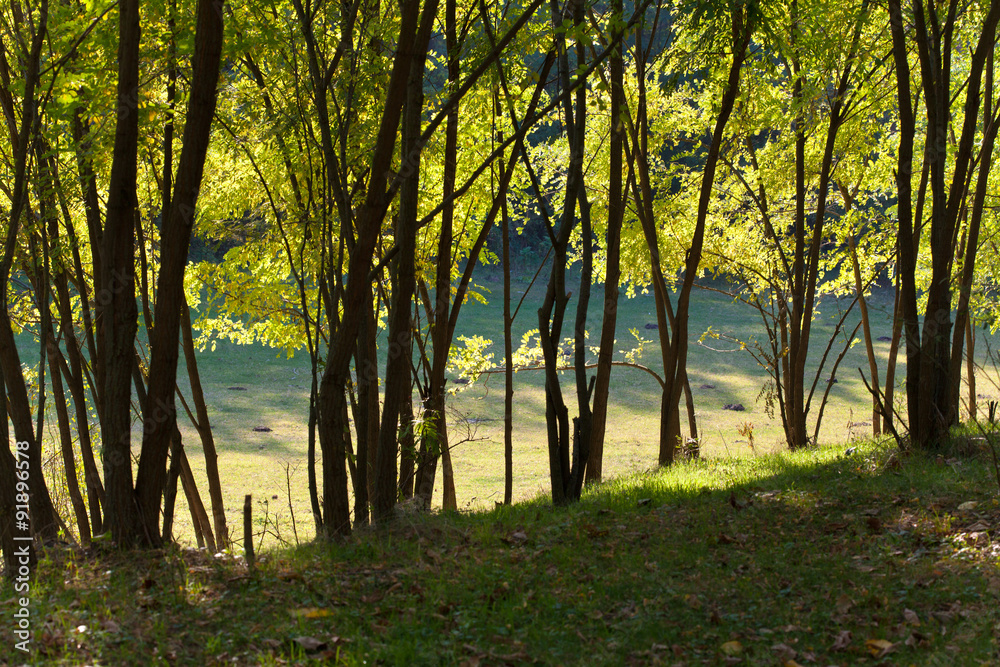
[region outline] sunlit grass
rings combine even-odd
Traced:
[[[274,349],[239,346],[221,341],[215,350],[199,354],[199,365],[216,444],[230,531],[240,527],[244,494],[253,493],[258,531],[265,545],[276,543],[276,532],[289,544],[313,538],[313,524],[308,496],[306,455],[310,365],[304,350],[290,359]],[[696,408],[702,456],[709,458],[751,459],[786,448],[779,416],[767,414],[761,393],[768,376],[749,355],[727,340],[697,341],[708,328],[744,340],[764,337],[758,314],[715,291],[699,290],[692,301],[689,375]],[[487,376],[450,398],[449,435],[452,444],[459,508],[489,508],[503,497],[503,374]],[[604,477],[613,478],[656,468],[658,450],[660,388],[651,376],[631,368],[614,368],[605,443]],[[550,489],[544,415],[544,376],[539,370],[516,373],[513,413],[514,499],[525,500]],[[871,400],[859,379],[857,368],[868,369],[863,345],[856,343],[842,362],[823,417],[819,443],[843,443],[870,435]],[[499,272],[486,270],[480,280],[493,302],[485,305],[472,301],[464,306],[455,336],[479,334],[491,339],[495,364],[503,360],[501,317],[502,282]],[[650,341],[640,362],[657,371],[661,368],[657,331],[644,328],[656,319],[651,295],[623,298],[618,311],[617,348],[626,350],[634,343],[631,328]],[[209,500],[199,437],[181,407],[178,420],[204,503]],[[529,294],[512,330],[516,346],[524,332],[537,327],[537,309],[544,285],[537,284]],[[814,326],[814,364],[833,329],[832,320],[846,304],[825,303]],[[877,292],[870,300],[875,337],[888,335],[891,293]],[[195,543],[184,495],[179,493],[174,532],[183,545]],[[577,412],[573,373],[563,372],[563,392],[572,417]],[[591,342],[599,337],[601,322],[600,298],[594,298],[588,323]],[[1000,396],[1000,391],[984,378],[978,383],[983,400]],[[815,419],[829,369],[822,375],[810,415],[810,425]],[[883,373],[889,343],[875,342]],[[182,393],[191,397],[183,364],[178,374]],[[138,418],[132,431],[136,450],[142,434]],[[906,369],[901,357],[896,379],[901,383]],[[743,404],[743,412],[723,409],[729,404]],[[749,427],[755,436],[753,448],[744,434]],[[576,299],[572,299],[567,321],[571,323]],[[686,415],[682,415],[682,431],[688,433]],[[523,291],[528,284],[516,280],[517,289]],[[48,437],[55,443],[54,429]]]
[[[965,456],[900,456],[891,444],[862,442],[848,455],[840,445],[754,456],[693,461],[643,474],[632,473],[586,489],[581,503],[554,509],[544,495],[515,505],[474,512],[428,514],[403,511],[392,524],[363,530],[336,544],[266,549],[255,573],[248,572],[241,560],[176,549],[135,554],[54,552],[41,563],[32,591],[36,634],[28,664],[504,664],[727,664],[727,656],[748,665],[799,664],[996,664],[1000,551],[993,532],[1000,517],[993,471],[980,443],[955,443]],[[13,604],[5,588],[0,607]]]

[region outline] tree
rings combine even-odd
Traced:
[[[958,242],[958,223],[968,204],[973,168],[978,160],[991,163],[976,149],[984,70],[994,46],[997,24],[1000,19],[1000,3],[991,2],[984,8],[951,2],[944,6],[913,1],[908,15],[904,15],[901,3],[891,0],[888,6],[900,122],[896,172],[899,263],[902,309],[907,345],[907,397],[910,439],[914,446],[932,449],[940,446],[958,417],[952,346],[959,348],[955,355],[960,359],[962,342],[961,331],[952,341],[952,269]],[[906,24],[909,19],[917,49],[926,119],[923,149],[930,195],[929,246],[931,257],[931,274],[922,324],[918,318],[916,270],[922,221],[913,209],[912,168],[917,129],[913,99]],[[953,82],[955,60],[961,56],[955,45],[967,43],[973,48],[964,66],[965,79]],[[964,260],[966,267],[974,263],[977,243],[970,244]],[[953,132],[959,137],[953,154],[949,153],[949,135]],[[983,184],[988,177],[988,167],[978,175]],[[983,200],[977,193],[972,204],[981,207]],[[952,120],[961,120],[961,128],[956,133]],[[917,200],[917,212],[924,208],[921,199]]]
[[[794,0],[789,4],[784,45],[776,53],[764,52],[755,61],[755,73],[749,80],[754,89],[754,102],[745,104],[742,135],[725,158],[732,176],[727,185],[743,196],[733,197],[726,207],[728,216],[752,214],[750,229],[742,229],[725,219],[718,235],[729,248],[718,251],[731,274],[745,282],[745,299],[760,312],[768,332],[768,342],[759,359],[772,377],[786,439],[790,449],[805,447],[817,436],[826,394],[824,390],[813,436],[808,433],[808,422],[813,399],[831,349],[842,328],[846,312],[836,326],[810,383],[807,378],[814,322],[822,293],[838,290],[838,281],[822,275],[833,274],[845,257],[831,240],[850,235],[852,244],[854,231],[839,231],[836,226],[852,202],[831,202],[859,154],[866,161],[871,155],[864,139],[871,136],[871,127],[880,125],[877,90],[873,92],[870,85],[882,68],[866,66],[863,55],[872,51],[869,2],[838,5],[832,27],[828,8],[817,5],[802,6]],[[788,130],[772,126],[775,117],[791,120]],[[746,252],[750,248],[763,248],[764,252]],[[836,376],[837,360],[829,377]]]
[[[154,326],[152,334],[148,397],[144,417],[143,443],[138,469],[135,492],[148,539],[154,545],[159,543],[159,510],[165,482],[167,453],[176,428],[176,409],[174,403],[181,314],[187,307],[184,297],[184,274],[200,185],[214,116],[224,30],[222,4],[220,0],[198,0],[196,35],[190,95],[178,171],[161,237],[161,264],[158,279]]]

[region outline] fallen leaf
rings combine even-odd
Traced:
[[[790,646],[784,643],[778,643],[771,646],[771,650],[777,654],[778,659],[782,661],[786,665],[794,662],[794,659],[797,655],[797,651]]]
[[[853,606],[853,602],[846,593],[842,593],[838,598],[836,602],[836,608],[839,614],[846,614]]]
[[[869,639],[865,641],[866,647],[871,655],[876,658],[881,658],[894,648],[895,644],[889,641],[882,639]]]
[[[844,630],[839,633],[830,649],[832,651],[839,651],[846,650],[851,645],[852,639],[852,633],[848,630]]]
[[[313,652],[321,650],[326,647],[326,643],[311,637],[303,636],[292,639],[307,652]]]
[[[501,536],[500,540],[509,545],[518,546],[525,544],[528,539],[527,533],[522,530],[517,530],[509,536]]]
[[[735,656],[741,654],[744,649],[742,644],[736,640],[732,640],[724,643],[720,646],[720,651],[727,656]]]
[[[312,619],[328,617],[334,615],[332,611],[327,609],[315,608],[304,608],[289,610],[289,613],[293,616],[300,618]]]
[[[958,507],[958,511],[970,511],[975,510],[979,503],[976,501],[968,501],[961,503]]]
[[[917,614],[913,610],[909,609],[904,609],[903,614],[904,620],[909,624],[915,626],[921,625],[920,619]]]

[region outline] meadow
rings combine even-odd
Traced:
[[[253,494],[259,546],[303,543],[315,534],[308,501],[306,457],[310,374],[308,356],[304,352],[288,358],[283,352],[260,346],[243,346],[219,340],[214,350],[200,352],[199,365],[218,452],[230,532],[240,527],[244,494]],[[749,354],[729,339],[698,339],[709,329],[746,343],[765,336],[758,313],[717,290],[727,289],[726,283],[704,281],[692,300],[689,371],[703,456],[747,458],[785,448],[779,415],[768,415],[762,393],[768,375]],[[503,374],[482,376],[450,398],[449,436],[452,446],[459,509],[488,509],[503,498]],[[612,478],[656,468],[660,388],[650,375],[632,368],[614,368],[605,448],[604,477]],[[515,502],[548,493],[549,477],[545,432],[543,375],[539,370],[515,373],[513,428]],[[856,369],[868,367],[863,344],[857,341],[842,361],[823,416],[819,444],[840,444],[871,435],[871,401]],[[478,335],[490,338],[494,364],[503,365],[502,273],[485,267],[477,286],[489,303],[470,300],[462,311],[455,337]],[[645,326],[656,321],[652,296],[644,293],[627,299],[623,292],[618,315],[617,348],[623,352],[636,345],[631,329],[647,340],[639,362],[657,371],[661,368],[657,332]],[[814,325],[814,366],[848,300],[826,299]],[[178,417],[189,457],[205,502],[208,496],[200,440],[181,408]],[[545,288],[540,280],[527,294],[513,328],[515,348],[524,332],[537,327],[536,312]],[[874,337],[889,336],[892,291],[880,290],[869,299]],[[183,494],[179,494],[175,533],[181,544],[193,545],[194,539]],[[600,331],[600,289],[595,289],[588,324],[590,339],[596,342]],[[985,369],[977,387],[983,402],[1000,394],[989,380],[995,372],[984,357]],[[809,420],[814,424],[820,396],[837,353],[835,348],[820,381]],[[564,390],[572,415],[576,408],[572,372],[563,372]],[[523,296],[531,276],[516,276],[514,301]],[[883,374],[889,342],[875,342]],[[896,381],[901,393],[906,361],[901,358]],[[179,372],[182,394],[188,391],[183,365]],[[134,442],[141,440],[141,422],[135,421]],[[725,405],[742,404],[744,411],[726,410]],[[753,447],[744,434],[752,427]],[[857,319],[856,310],[849,318],[850,330]],[[572,299],[569,320],[577,301]],[[439,488],[434,504],[440,506]]]

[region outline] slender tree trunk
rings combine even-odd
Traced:
[[[406,500],[413,498],[416,455],[416,441],[414,412],[412,396],[412,391],[403,404],[400,420],[401,424],[400,453],[399,485],[398,494],[401,499]]]
[[[350,257],[343,300],[343,312],[360,312],[367,285],[372,254],[385,213],[387,177],[395,147],[397,129],[406,92],[412,58],[407,49],[426,52],[426,41],[416,39],[420,10],[418,0],[404,0],[401,4],[401,15],[398,42],[403,50],[394,61],[371,161],[370,177],[364,202],[359,209],[357,220],[358,237]],[[328,360],[319,389],[320,443],[323,450],[324,480],[324,520],[327,537],[351,532],[347,498],[344,437],[348,425],[343,422],[342,406],[346,400],[344,393],[349,377],[349,362],[354,350],[359,325],[358,318],[345,318],[332,335]],[[426,18],[436,14],[437,0],[430,0],[423,10]]]
[[[430,427],[426,432],[426,438],[421,489],[421,502],[426,507],[430,507],[433,493],[435,468],[438,456],[450,470],[451,462],[447,433],[445,373],[451,342],[449,323],[451,308],[451,286],[454,206],[453,196],[456,182],[458,150],[459,110],[457,104],[449,113],[445,122],[445,134],[442,197],[446,203],[441,212],[441,229],[438,237],[433,318],[431,325],[431,337],[433,350],[428,401],[424,419],[430,421]],[[460,74],[460,45],[457,30],[457,0],[445,0],[445,37],[447,53],[448,82],[450,86],[457,86]],[[453,479],[449,470],[443,472],[445,490],[442,497],[442,507],[446,510],[457,510]]]
[[[212,507],[213,523],[218,547],[221,551],[229,547],[228,533],[221,479],[218,466],[218,458],[204,394],[200,379],[195,352],[189,305],[182,292],[181,299],[181,333],[186,365],[191,387],[191,397],[195,407],[197,418],[196,428],[201,440],[204,454],[209,493]]]
[[[81,352],[76,337],[68,282],[69,270],[63,253],[53,274],[54,298],[59,316],[59,331],[65,345],[67,361],[59,350],[55,351],[72,398],[74,405],[89,508],[92,536],[103,533],[103,519],[104,489],[93,452],[84,383],[84,366]],[[71,231],[73,222],[64,198],[59,197],[66,229]],[[84,286],[79,290],[83,312],[88,313],[86,282],[82,281]],[[79,252],[73,247],[73,259],[75,263],[79,262]],[[91,327],[89,317],[84,316],[84,329]],[[50,173],[57,174],[54,160],[50,165]],[[69,246],[75,246],[74,237],[69,236]],[[57,238],[58,227],[54,227],[52,238]],[[57,191],[61,193],[62,189],[56,176]],[[92,340],[92,330],[85,333]]]
[[[648,146],[649,125],[646,87],[647,65],[643,43],[644,23],[640,22],[636,35],[636,55],[635,62],[638,93],[636,105],[636,119],[631,129],[632,155],[628,156],[629,161],[634,163],[638,177],[632,186],[637,212],[650,256],[651,277],[661,352],[661,359],[664,369],[670,367],[672,350],[671,335],[675,322],[668,289],[662,267],[658,235],[653,212],[653,191],[650,175],[650,154]],[[661,384],[660,418],[658,440],[658,461],[661,466],[669,465],[673,462],[677,444],[680,438],[679,421],[670,410],[670,395],[665,385]]]
[[[180,473],[180,460],[172,453],[170,459],[170,464],[168,471],[164,494],[163,525],[161,539],[164,544],[170,544],[173,540],[173,524],[175,513],[177,490],[177,485]],[[199,543],[203,543],[203,538],[199,530],[196,534],[196,539]]]
[[[197,488],[193,473],[185,453],[180,432],[175,428],[171,444],[171,455],[177,457],[179,464],[179,476],[186,497],[198,540],[199,547],[206,546],[211,554],[219,552],[209,518]]]
[[[975,350],[976,334],[974,321],[970,318],[966,325],[966,369],[968,389],[968,417],[970,421],[977,421],[978,417],[978,399],[976,379],[976,371]]]
[[[582,125],[582,105],[585,101],[585,91],[580,90],[575,96],[564,96],[562,120],[569,143],[570,154],[563,200],[563,207],[557,227],[548,229],[554,252],[553,263],[548,288],[543,303],[538,312],[540,343],[544,358],[547,436],[552,497],[554,505],[562,505],[576,500],[570,487],[572,474],[570,456],[570,435],[568,410],[563,397],[558,371],[563,353],[562,342],[562,325],[570,295],[566,291],[566,271],[569,239],[576,224],[576,205],[580,201],[579,189],[583,187],[583,157],[582,132],[576,130],[578,122]],[[557,62],[560,91],[570,91],[570,66],[565,36],[558,31],[563,19],[561,9],[557,2],[551,2],[551,17],[553,30],[557,32],[559,43]],[[573,0],[573,21],[580,23],[577,17],[581,10],[579,0]]]
[[[955,368],[960,368],[960,350],[957,359],[953,358],[951,346],[952,269],[958,220],[965,205],[979,122],[983,74],[989,55],[993,50],[997,25],[1000,20],[1000,3],[991,3],[969,60],[965,84],[964,119],[956,150],[952,156],[947,150],[951,127],[951,108],[954,92],[951,88],[952,58],[958,21],[957,8],[952,4],[943,22],[936,5],[923,6],[914,2],[914,31],[924,88],[927,127],[925,158],[929,164],[931,201],[931,281],[927,291],[927,303],[919,339],[919,383],[908,399],[916,402],[916,421],[911,424],[912,440],[920,447],[933,449],[940,446],[958,415],[952,377]],[[965,265],[971,276],[977,244],[970,237]],[[980,178],[988,177],[991,160],[983,160]],[[961,348],[963,326],[959,326],[954,339]],[[967,308],[959,308],[959,317],[967,317]],[[890,13],[899,6],[890,2]]]
[[[677,420],[676,430],[679,435],[679,403],[686,371],[688,336],[687,332],[690,296],[701,257],[707,216],[714,183],[714,178],[726,126],[733,110],[738,93],[742,66],[755,27],[749,11],[745,17],[740,9],[734,8],[732,12],[733,60],[730,66],[726,87],[723,94],[704,167],[695,228],[691,244],[687,252],[684,277],[678,297],[673,338],[671,342],[671,364],[664,368],[664,395],[669,397],[668,415]]]
[[[106,526],[119,546],[128,548],[144,541],[144,522],[134,494],[131,455],[131,381],[137,320],[134,262],[134,214],[136,209],[138,126],[140,18],[138,0],[120,0],[119,7],[118,83],[117,88],[118,111],[101,256],[101,291],[95,294],[102,337],[99,356],[102,365],[101,390],[101,423],[106,495]]]
[[[392,301],[389,318],[389,343],[385,379],[385,394],[375,467],[373,507],[373,519],[377,522],[390,520],[396,500],[400,416],[407,392],[412,392],[411,375],[412,356],[411,321],[412,300],[416,289],[415,262],[420,173],[420,130],[423,105],[423,86],[425,53],[412,55],[407,94],[402,121],[401,153],[403,157],[400,172],[402,178],[396,222],[395,243],[398,250],[393,273],[394,279]]]
[[[174,405],[181,310],[186,307],[183,296],[183,280],[194,217],[215,109],[223,38],[223,13],[213,0],[198,0],[192,81],[176,184],[170,202],[169,214],[163,225],[160,263],[151,347],[149,398],[144,416],[143,445],[138,468],[135,491],[146,526],[147,539],[158,542],[160,536],[159,509],[166,476],[166,461],[176,421],[176,410]],[[215,452],[206,451],[206,460]],[[221,512],[221,492],[218,505]]]
[[[45,43],[48,24],[48,3],[43,0],[27,24],[28,30],[33,30],[27,52],[18,52],[19,64],[23,69],[23,93],[19,118],[15,117],[13,96],[5,96],[3,109],[8,128],[14,174],[8,222],[0,265],[0,362],[6,394],[7,411],[14,425],[16,462],[8,449],[0,457],[0,483],[11,491],[0,494],[0,529],[4,530],[0,540],[6,548],[16,538],[12,533],[23,531],[16,505],[30,504],[30,530],[37,538],[52,539],[57,535],[58,518],[52,505],[42,468],[41,443],[31,427],[31,410],[12,327],[7,302],[9,279],[14,260],[21,220],[28,209],[29,158],[40,133],[40,120],[36,114],[36,93],[42,49]],[[28,482],[30,501],[21,499],[25,494],[14,491],[17,481]],[[15,465],[19,473],[26,464],[31,472],[25,480],[15,476]],[[28,568],[33,571],[36,560],[34,549],[29,547]],[[4,548],[8,557],[13,556],[13,549]],[[14,12],[20,12],[20,5],[13,5]],[[26,23],[22,15],[18,23]],[[8,576],[15,572],[8,568]]]
[[[867,304],[863,291],[863,285],[858,258],[853,236],[849,240],[856,292],[860,309],[863,334],[869,366],[871,386],[876,387],[880,386],[878,374],[878,364],[875,356]],[[878,396],[873,396],[872,421],[872,428],[873,436],[878,437],[881,433],[879,401]]]
[[[355,363],[358,386],[357,392],[359,408],[355,421],[358,443],[358,466],[359,470],[358,483],[355,487],[355,522],[363,525],[368,522],[375,458],[378,445],[380,414],[378,387],[379,381],[376,340],[377,330],[374,296],[369,286],[360,314],[361,324],[358,335]]]
[[[979,166],[971,213],[969,217],[968,232],[959,283],[959,295],[955,318],[954,339],[952,343],[950,373],[952,384],[952,403],[954,410],[953,422],[959,421],[958,408],[960,401],[961,377],[961,364],[963,353],[963,336],[968,343],[968,370],[970,419],[975,419],[976,405],[974,363],[974,333],[969,308],[975,271],[975,261],[978,250],[982,216],[984,212],[997,130],[997,119],[994,114],[993,99],[994,90],[993,67],[994,56],[992,48],[986,55],[985,77],[982,114],[984,133],[979,154]]]
[[[621,233],[624,215],[624,206],[622,177],[623,169],[624,136],[625,132],[622,114],[624,71],[623,44],[619,43],[609,60],[611,97],[609,176],[606,241],[606,269],[605,274],[603,320],[595,384],[591,439],[586,472],[586,482],[596,482],[601,480],[609,392],[616,333],[619,284],[621,277]],[[613,20],[618,22],[623,18],[623,0],[614,0],[611,9]]]
[[[89,518],[77,478],[72,436],[66,400],[57,360],[58,352],[55,339],[50,330],[47,337],[49,363],[53,395],[57,416],[58,427],[60,435],[61,451],[67,490],[77,523],[81,546],[88,548],[91,538]]]
[[[504,423],[504,504],[509,506],[512,502],[513,476],[513,441],[512,437],[514,389],[513,384],[513,354],[511,300],[510,220],[505,196],[502,206],[502,247],[504,279],[504,348],[505,368]],[[495,115],[499,114],[499,99],[495,98]]]

